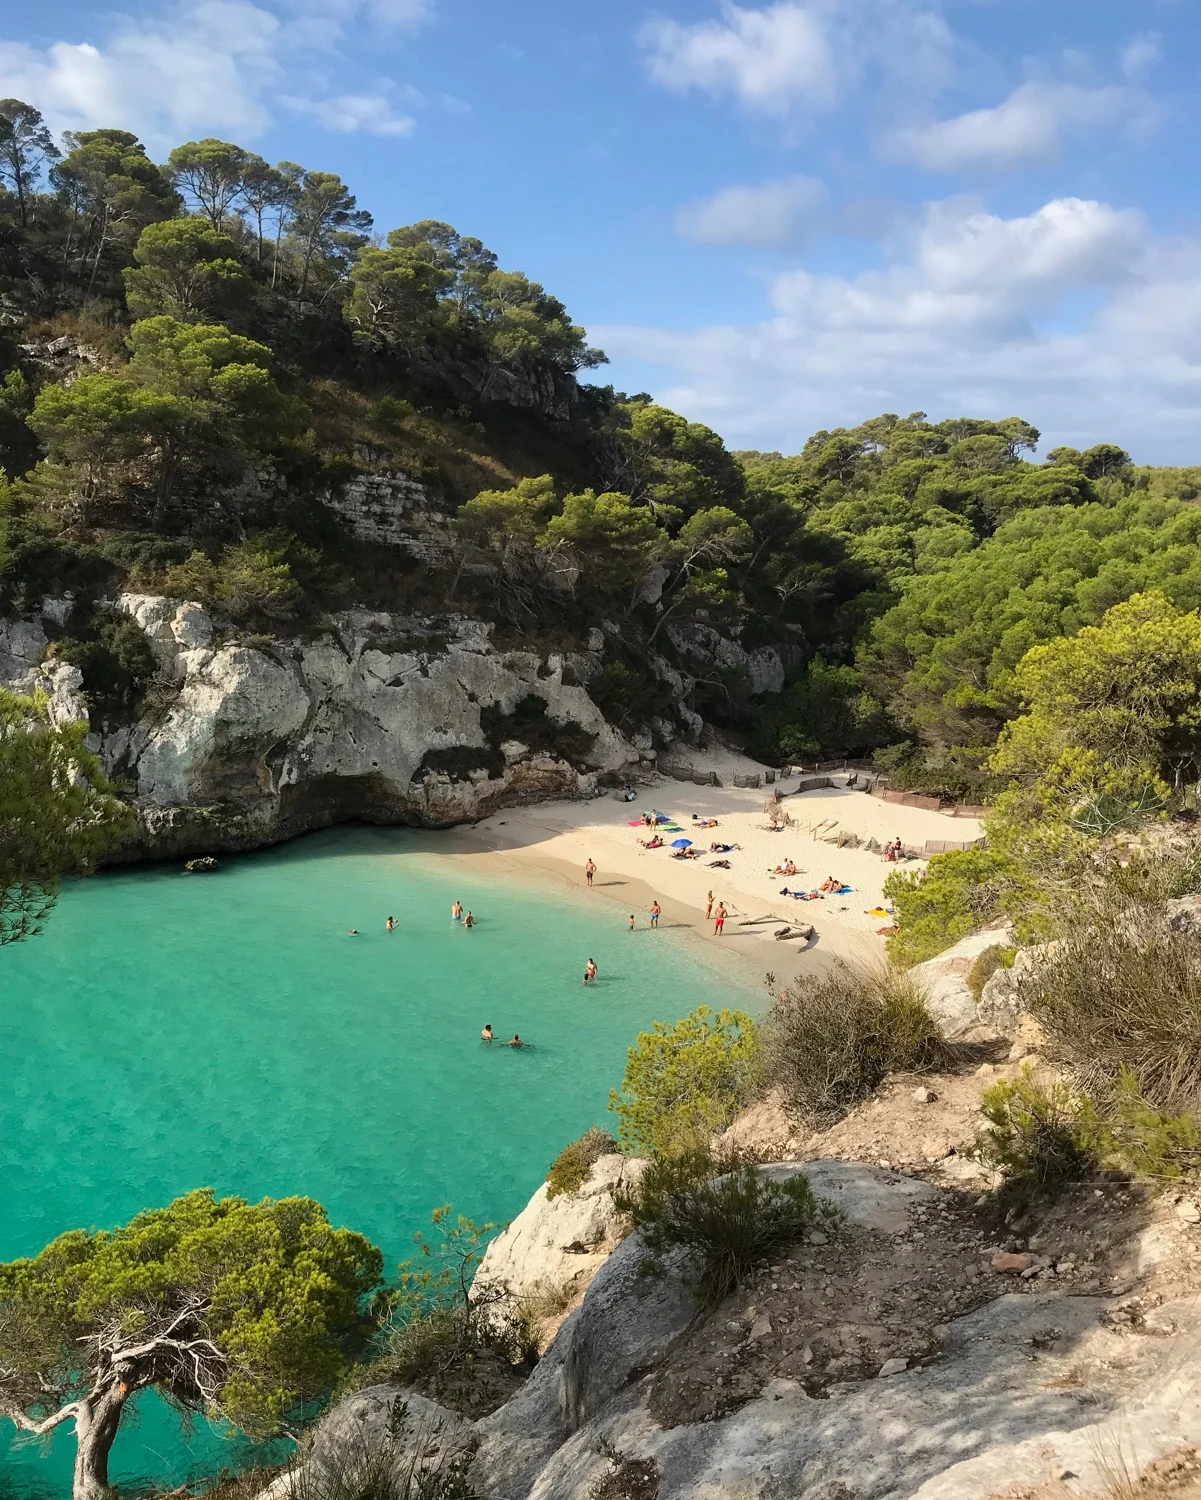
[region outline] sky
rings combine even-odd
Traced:
[[[142,0],[111,11],[99,0],[0,4],[0,94],[36,103],[55,129],[118,126],[138,132],[159,160],[179,141],[212,135],[344,177],[381,231],[423,218],[445,219],[557,294],[611,361],[591,378],[654,397],[721,432],[730,446],[796,452],[813,430],[853,424],[881,412],[1025,417],[1044,432],[1043,448],[1116,440],[1142,462],[1201,464],[1201,211],[1196,194],[1201,17],[1199,0],[612,0]]]

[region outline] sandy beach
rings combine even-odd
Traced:
[[[633,912],[639,927],[646,927],[651,900],[662,903],[664,925],[685,924],[762,971],[771,968],[783,981],[834,956],[859,957],[884,954],[886,917],[870,914],[884,904],[883,884],[895,866],[865,848],[840,848],[821,839],[822,832],[847,832],[883,845],[896,837],[912,848],[937,840],[967,842],[982,835],[978,821],[888,803],[846,786],[795,794],[798,777],[778,784],[792,826],[771,832],[763,807],[772,790],[733,788],[732,773],[764,769],[727,751],[691,757],[698,769],[715,769],[724,785],[702,787],[659,776],[642,779],[635,802],[619,802],[613,792],[589,801],[549,802],[507,809],[456,835],[460,856],[469,861],[504,853],[520,870],[550,872],[574,885],[585,886],[584,866],[590,858],[598,866],[592,894]],[[666,843],[687,837],[702,854],[695,860],[673,859],[670,847],[648,851],[640,844],[651,832],[637,820],[645,808],[670,814],[682,832],[660,831]],[[831,875],[853,888],[851,893],[802,902],[780,894],[782,889],[812,891]],[[709,892],[730,912],[722,938],[715,938],[704,916]],[[811,923],[816,931],[808,944],[775,940],[774,931],[787,924]],[[791,858],[798,870],[793,877],[772,873]],[[729,854],[708,853],[711,842],[737,845]],[[692,816],[717,819],[717,827],[697,829]],[[780,920],[753,927],[739,924],[770,915]],[[899,868],[921,870],[923,861],[907,860]],[[710,867],[716,859],[729,859],[729,870]]]

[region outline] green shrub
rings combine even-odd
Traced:
[[[753,1264],[783,1244],[797,1239],[816,1219],[831,1220],[834,1212],[819,1203],[803,1173],[778,1181],[766,1176],[754,1159],[736,1150],[716,1151],[706,1146],[651,1161],[636,1188],[617,1197],[618,1205],[628,1215],[653,1256],[678,1247],[696,1252],[700,1266],[697,1288],[702,1300],[715,1302],[735,1288]]]
[[[381,1320],[380,1348],[374,1360],[361,1371],[361,1384],[391,1383],[413,1387],[474,1418],[493,1410],[512,1394],[521,1377],[514,1370],[537,1354],[525,1322],[502,1307],[503,1290],[490,1286],[477,1295],[472,1283],[493,1224],[478,1225],[462,1216],[452,1220],[450,1204],[433,1211],[434,1238],[414,1235],[419,1254],[401,1264],[398,1285],[378,1299],[377,1310]]]
[[[222,609],[238,624],[263,624],[292,620],[302,599],[302,588],[293,574],[289,555],[296,550],[294,540],[285,533],[268,533],[225,547],[216,563],[202,551],[193,551],[184,561],[168,569],[163,585],[169,594],[194,599],[206,605]]]
[[[651,1032],[640,1033],[636,1047],[629,1049],[621,1092],[610,1093],[610,1107],[619,1119],[619,1138],[626,1146],[651,1155],[671,1155],[700,1145],[711,1135],[726,1128],[749,1099],[758,1059],[758,1044],[754,1022],[746,1013],[724,1009],[714,1014],[703,1005],[672,1026],[658,1021]]]
[[[1198,1113],[1201,1109],[1201,950],[1196,936],[1170,928],[1160,913],[1128,910],[1118,919],[1075,930],[1055,946],[1022,984],[1022,1002],[1044,1028],[1055,1056],[1070,1067],[1081,1087],[1102,1099],[1111,1096],[1125,1069],[1135,1078],[1139,1093],[1157,1110]]]
[[[788,1105],[813,1126],[827,1126],[878,1087],[889,1073],[931,1070],[945,1066],[951,1054],[916,982],[903,972],[883,966],[850,965],[837,960],[825,971],[804,977],[780,995],[762,1029],[764,1081],[779,1089]]]
[[[1172,1180],[1201,1167],[1201,1124],[1193,1113],[1169,1114],[1157,1110],[1142,1096],[1136,1074],[1130,1068],[1122,1068],[1108,1113],[1107,1126],[1112,1139],[1112,1150],[1119,1163],[1136,1174],[1160,1180]]]
[[[983,990],[988,980],[997,970],[1012,968],[1018,951],[1014,946],[994,944],[978,955],[968,974],[966,982],[975,1001],[979,1004]]]
[[[616,1151],[619,1145],[610,1133],[593,1125],[582,1137],[566,1146],[556,1158],[547,1175],[547,1198],[552,1199],[558,1195],[576,1192],[585,1182],[592,1167],[601,1157]]]
[[[60,639],[54,647],[57,658],[78,667],[82,674],[82,684],[97,725],[129,714],[156,673],[157,663],[146,636],[136,621],[122,612],[107,607],[84,612],[78,621],[72,620],[73,633]]]
[[[972,932],[1037,903],[1037,887],[1029,870],[1007,853],[995,850],[975,849],[936,855],[930,859],[925,875],[895,869],[885,881],[884,892],[894,905],[899,932],[889,939],[889,957],[906,967],[930,959]]]
[[[979,1141],[981,1157],[1003,1173],[1007,1189],[1026,1195],[1042,1194],[1066,1183],[1087,1178],[1098,1172],[1109,1147],[1107,1133],[1091,1100],[1070,1090],[1060,1079],[1040,1084],[1027,1066],[1017,1079],[1000,1081],[985,1092],[980,1109],[988,1124]]]

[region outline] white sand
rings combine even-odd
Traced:
[[[589,857],[597,864],[596,890],[634,909],[640,928],[647,923],[646,905],[635,902],[636,881],[673,907],[684,908],[691,925],[711,932],[701,921],[709,891],[729,909],[725,938],[756,939],[773,944],[773,957],[797,952],[797,944],[775,943],[772,925],[755,929],[739,928],[739,919],[774,914],[783,922],[811,923],[817,931],[807,954],[883,952],[884,938],[877,933],[890,919],[867,914],[883,904],[883,883],[897,866],[864,849],[840,849],[815,837],[812,828],[827,820],[862,839],[873,837],[882,845],[898,837],[908,846],[920,848],[928,841],[968,842],[982,835],[978,821],[891,804],[844,787],[788,796],[798,777],[779,784],[792,826],[779,833],[769,832],[763,806],[772,789],[746,790],[732,787],[732,771],[763,769],[726,751],[704,756],[694,752],[690,757],[698,769],[714,768],[725,784],[721,787],[699,787],[660,776],[638,787],[635,803],[618,802],[612,794],[586,802],[558,802],[506,809],[476,826],[486,845],[583,883],[583,866]],[[673,860],[669,847],[649,852],[639,844],[651,831],[628,823],[651,807],[672,814],[682,833],[659,832],[666,842],[686,836],[705,854],[695,861]],[[812,890],[831,874],[853,887],[853,894],[801,902],[778,894],[782,888]],[[718,828],[701,830],[692,827],[692,814],[718,819]],[[727,855],[707,853],[710,842],[735,843],[739,848]],[[792,858],[798,874],[787,878],[769,872]],[[730,870],[711,869],[709,861],[727,857]],[[913,859],[898,866],[912,871],[923,867]],[[760,948],[753,956],[758,965],[765,959]]]

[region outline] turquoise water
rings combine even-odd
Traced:
[[[305,1194],[324,1202],[333,1221],[361,1230],[383,1248],[390,1273],[433,1207],[447,1201],[475,1219],[504,1222],[522,1208],[560,1146],[606,1115],[608,1089],[620,1081],[627,1045],[652,1019],[674,1019],[695,1005],[752,1001],[742,978],[684,932],[626,931],[626,911],[600,894],[559,895],[529,881],[483,876],[436,854],[436,838],[391,830],[350,829],[309,837],[278,850],[226,861],[216,876],[187,876],[165,867],[110,873],[68,888],[41,937],[0,951],[0,1260],[30,1254],[69,1227],[109,1227],[198,1185],[245,1196]],[[172,1416],[153,1400],[117,1439],[112,1467],[113,1482],[180,1481],[235,1461],[237,1450],[204,1426],[186,1441]],[[50,1452],[6,1446],[13,1429],[0,1420],[0,1497],[68,1495],[73,1439],[61,1430]],[[536,1045],[523,1052],[477,1040],[485,1021],[504,1039],[516,1031]],[[448,919],[456,896],[473,910],[479,925],[469,933]],[[589,955],[601,969],[594,989],[579,982]]]

